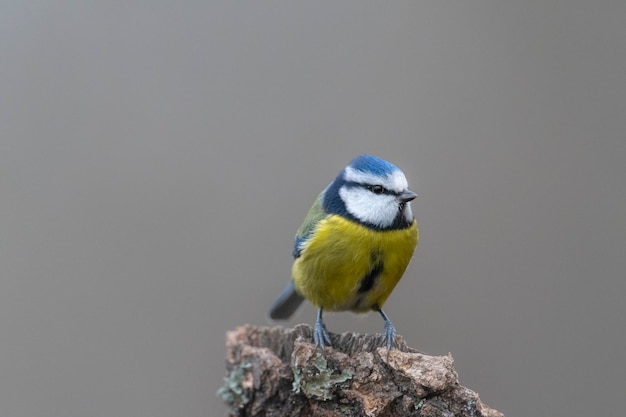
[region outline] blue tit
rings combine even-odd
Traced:
[[[418,228],[409,203],[418,195],[409,189],[406,177],[400,169],[391,163],[371,155],[361,155],[351,161],[317,198],[296,234],[293,255],[292,280],[270,308],[269,316],[275,320],[288,320],[305,298],[318,308],[313,336],[316,346],[324,348],[325,344],[331,344],[330,336],[322,319],[322,311],[350,311],[362,313],[373,310],[378,312],[384,321],[383,340],[389,350],[396,341],[396,328],[381,308],[402,276],[409,263],[418,241]]]

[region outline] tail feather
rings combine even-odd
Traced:
[[[291,281],[289,285],[282,291],[270,308],[269,315],[272,320],[286,320],[290,318],[298,308],[304,299],[300,294],[296,292],[293,281]]]

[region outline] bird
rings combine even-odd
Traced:
[[[382,338],[389,352],[396,342],[396,328],[382,307],[408,266],[418,242],[419,234],[417,222],[412,213],[410,202],[418,195],[409,189],[405,174],[395,165],[376,156],[364,154],[354,158],[318,196],[296,234],[293,251],[292,279],[270,307],[268,316],[273,320],[288,320],[305,299],[318,308],[313,334],[314,345],[324,350],[326,345],[332,345],[330,335],[323,320],[323,311],[349,311],[360,313],[375,311],[381,315],[384,324]]]

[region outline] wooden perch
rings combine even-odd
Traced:
[[[504,417],[501,413],[483,404],[476,393],[460,385],[451,356],[429,356],[411,348],[399,336],[397,346],[388,353],[386,347],[381,347],[380,335],[365,335],[349,333],[331,334],[332,346],[323,351],[312,344],[312,329],[307,325],[300,325],[291,330],[281,327],[259,327],[245,325],[227,333],[227,375],[223,387],[217,392],[230,407],[229,416],[271,416],[363,416],[478,417]]]

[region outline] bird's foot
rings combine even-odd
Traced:
[[[315,325],[313,333],[313,337],[315,345],[323,350],[325,348],[325,344],[332,345],[330,335],[325,326],[322,319],[322,307],[318,311],[317,319]]]
[[[392,347],[396,347],[396,329],[392,322],[382,309],[378,309],[378,311],[381,315],[384,321],[384,326],[382,335],[383,343],[385,343],[387,347],[387,358],[389,358],[389,353]]]
[[[392,347],[396,347],[396,329],[392,322],[388,321],[389,322],[385,322],[382,335],[383,341],[386,345],[389,351]]]

